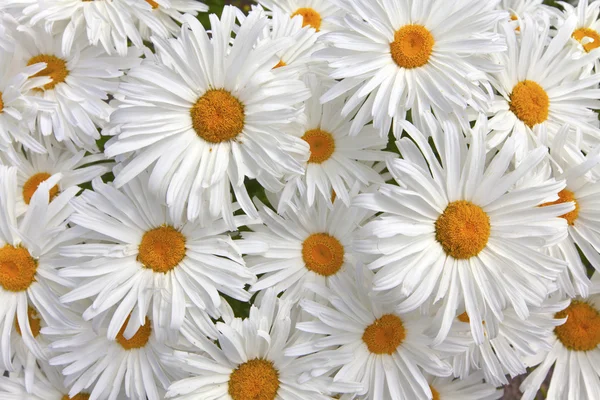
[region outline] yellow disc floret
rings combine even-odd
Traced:
[[[50,90],[60,83],[64,82],[69,73],[66,61],[53,55],[43,54],[32,57],[28,62],[27,65],[31,65],[44,62],[48,65],[45,68],[31,77],[49,76],[53,81],[48,83],[42,87],[46,90]]]
[[[35,276],[37,269],[37,261],[32,257],[27,249],[23,247],[15,247],[7,244],[0,249],[0,284],[6,291],[18,292],[27,290],[31,284],[35,281]]]
[[[585,51],[589,52],[599,47],[600,47],[600,34],[596,31],[592,29],[588,28],[580,28],[575,30],[572,36],[574,39],[581,43]],[[583,43],[584,38],[588,38],[590,41]]]
[[[228,385],[228,392],[233,400],[275,400],[280,385],[278,372],[271,361],[257,358],[246,362],[240,365],[231,373]]]
[[[129,350],[141,348],[145,346],[149,340],[152,330],[150,320],[146,316],[144,325],[140,326],[138,330],[129,340],[124,337],[124,332],[129,322],[130,316],[128,316],[117,335],[116,340],[125,350]]]
[[[566,189],[563,189],[558,193],[559,199],[553,202],[545,203],[541,205],[541,207],[564,203],[567,202],[574,202],[575,206],[575,209],[561,216],[560,217],[565,219],[571,227],[575,222],[578,217],[579,211],[579,205],[575,197],[574,193]]]
[[[244,127],[245,119],[244,107],[242,103],[228,91],[222,89],[208,90],[202,97],[200,97],[190,111],[192,119],[192,124],[195,131],[199,137],[210,143],[219,143],[232,140],[238,136],[242,131]]]
[[[435,43],[434,37],[428,29],[421,25],[412,24],[404,26],[394,33],[394,40],[390,45],[391,54],[392,58],[399,67],[410,69],[420,67],[428,63],[430,57]]]
[[[292,18],[297,15],[301,15],[303,18],[303,27],[308,25],[315,29],[317,32],[321,30],[320,29],[322,21],[322,17],[317,11],[312,8],[300,8],[294,12],[291,16]]]
[[[490,234],[491,228],[488,215],[479,206],[467,201],[456,201],[449,204],[443,213],[435,222],[436,240],[440,243],[447,255],[457,259],[467,259],[477,255],[487,244]]]
[[[23,187],[22,194],[24,202],[28,205],[30,203],[31,199],[41,183],[45,181],[52,176],[48,173],[42,172],[34,175],[29,178],[25,183]],[[59,191],[58,185],[56,185],[50,189],[49,196],[49,201],[51,201],[58,195]]]
[[[555,328],[555,334],[565,347],[574,351],[589,351],[595,349],[600,343],[600,314],[597,309],[585,302],[575,300],[565,309],[555,314],[555,318],[560,319],[567,317],[566,323]]]
[[[144,235],[139,246],[137,259],[147,268],[151,269],[158,273],[165,273],[176,267],[183,259],[186,253],[186,243],[185,238],[182,233],[170,226],[163,226],[147,231]]]
[[[321,129],[314,129],[306,132],[301,138],[308,143],[310,147],[310,156],[308,162],[320,164],[326,161],[331,157],[335,150],[335,140],[331,134]]]
[[[397,316],[392,314],[386,314],[375,321],[365,329],[362,338],[363,342],[366,344],[369,351],[374,354],[386,354],[391,355],[402,343],[406,337],[406,331],[401,319]]]
[[[340,242],[334,237],[326,233],[317,233],[311,235],[303,241],[302,252],[302,257],[307,269],[323,276],[331,276],[338,272],[344,261],[344,248]]]
[[[41,328],[41,320],[39,315],[36,310],[32,307],[28,305],[28,310],[27,312],[28,316],[28,320],[31,332],[33,337],[37,337],[39,335]],[[22,335],[21,329],[17,319],[15,316],[15,328],[18,334]]]
[[[89,400],[90,396],[90,394],[84,393],[79,393],[73,397],[69,397],[69,396],[65,394],[61,399],[62,400]]]
[[[536,82],[529,80],[520,81],[514,88],[510,96],[510,110],[522,121],[528,126],[532,128],[536,125],[544,122],[548,119],[550,102],[549,97],[545,90]]]

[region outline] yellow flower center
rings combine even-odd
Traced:
[[[282,60],[280,60],[276,66],[272,68],[274,69],[281,68],[281,67],[285,67],[287,64]]]
[[[70,397],[66,394],[63,396],[61,400],[88,400],[90,396],[90,394],[84,393],[80,393],[72,397]],[[89,1],[87,0],[82,0],[85,1]]]
[[[465,311],[456,318],[461,322],[466,323],[470,323],[470,319],[466,311]]]
[[[429,385],[430,388],[432,393],[432,400],[440,400],[441,398],[439,393],[433,386]]]
[[[320,29],[322,21],[322,17],[317,11],[312,8],[300,8],[294,12],[291,16],[292,18],[300,14],[303,18],[303,27],[308,25],[315,29],[317,32],[321,30]]]
[[[596,31],[592,29],[588,28],[580,28],[575,30],[572,37],[583,45],[585,51],[589,52],[599,47],[600,47],[600,34]],[[584,44],[582,42],[584,38],[593,39],[589,42]]]
[[[2,94],[2,92],[0,92],[0,113],[3,113],[4,105]]]
[[[36,310],[32,307],[28,305],[28,311],[27,311],[30,328],[32,333],[33,337],[37,337],[39,335],[41,328],[41,320],[39,315]],[[15,316],[15,327],[18,334],[22,335],[20,327],[17,319]]]
[[[147,3],[151,5],[153,9],[157,9],[159,6],[159,4],[152,0],[145,0]]]
[[[53,55],[43,54],[32,57],[28,62],[27,65],[31,65],[43,62],[47,64],[46,68],[31,77],[49,76],[53,81],[48,83],[42,87],[46,90],[51,90],[58,84],[64,82],[69,73],[66,61]]]
[[[142,263],[144,267],[149,268],[158,273],[165,273],[176,267],[182,261],[186,253],[185,236],[171,226],[162,226],[148,231],[144,235],[139,246],[137,260]]]
[[[230,375],[228,386],[228,392],[233,400],[275,400],[280,385],[278,372],[271,361],[257,358],[246,362],[240,365]]]
[[[391,314],[387,314],[376,320],[366,328],[363,334],[362,339],[367,346],[370,352],[376,354],[385,354],[392,355],[404,340],[406,336],[406,331],[401,320],[398,316]]]
[[[403,27],[396,31],[394,37],[394,41],[390,44],[391,56],[398,66],[408,69],[420,67],[428,63],[430,57],[435,43],[434,37],[428,29],[421,25],[411,24]]]
[[[580,301],[574,301],[565,309],[555,314],[555,318],[560,319],[567,317],[567,321],[563,325],[557,326],[554,330],[555,334],[565,347],[574,351],[589,351],[595,349],[600,343],[600,313],[593,307],[587,303]]]
[[[45,172],[41,172],[34,175],[29,178],[25,183],[23,187],[22,194],[25,204],[29,205],[32,198],[41,183],[45,181],[51,177],[51,175]],[[49,201],[51,201],[58,195],[59,191],[58,185],[56,185],[50,189],[49,196]]]
[[[488,215],[479,206],[467,201],[456,201],[449,204],[443,213],[439,217],[435,223],[436,235],[436,240],[440,243],[447,255],[451,256],[456,259],[467,259],[477,255],[487,244],[490,234],[491,229]]]
[[[243,104],[229,92],[223,89],[208,90],[195,104],[191,109],[191,114],[193,127],[199,137],[210,143],[218,143],[231,140],[238,136],[244,128],[245,116]]]
[[[329,133],[320,129],[314,129],[306,132],[301,138],[308,143],[310,147],[310,156],[308,162],[311,163],[315,163],[319,164],[324,162],[329,159],[335,150],[335,141],[332,135]]]
[[[8,244],[0,249],[0,284],[6,291],[18,292],[26,290],[35,280],[35,276],[37,268],[37,261],[32,257],[27,249],[23,247],[14,247]]]
[[[559,217],[566,219],[569,225],[574,225],[575,221],[578,217],[579,210],[580,208],[578,203],[575,198],[574,193],[566,189],[563,189],[558,193],[559,199],[553,202],[545,203],[540,206],[543,207],[557,204],[561,204],[567,202],[574,202],[575,206],[575,209]]]
[[[303,242],[302,257],[307,269],[323,276],[330,276],[336,274],[343,264],[344,258],[344,248],[340,242],[334,237],[326,233],[317,233],[311,235]]]
[[[510,97],[510,110],[522,121],[531,128],[538,124],[545,122],[548,118],[550,101],[546,91],[540,85],[533,81],[525,80],[520,82],[514,87]]]
[[[130,316],[128,316],[116,337],[116,341],[126,350],[135,349],[144,347],[147,343],[150,337],[152,331],[151,324],[147,316],[145,322],[138,330],[129,340],[124,337],[124,332],[128,324]]]

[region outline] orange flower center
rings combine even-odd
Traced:
[[[366,328],[363,334],[362,339],[367,346],[370,352],[376,354],[385,354],[392,355],[404,340],[406,336],[406,332],[401,319],[397,316],[392,314],[387,314],[376,320]]]
[[[140,326],[139,330],[129,339],[124,338],[124,332],[128,324],[130,316],[128,316],[116,337],[116,341],[126,350],[136,349],[144,347],[147,343],[150,337],[152,331],[151,324],[147,316],[144,325]]]
[[[440,243],[447,255],[457,259],[467,259],[477,255],[487,244],[490,234],[491,229],[488,215],[478,206],[468,201],[456,201],[449,204],[443,213],[437,220],[435,224],[436,234],[436,240]]]
[[[0,249],[0,284],[5,290],[15,292],[25,291],[35,280],[35,276],[37,268],[37,261],[32,257],[27,249],[23,247],[14,247],[8,244]]]
[[[546,91],[540,85],[533,81],[525,80],[520,82],[514,87],[510,97],[510,101],[509,106],[511,111],[522,121],[531,128],[538,124],[545,122],[548,118],[550,101]]]
[[[33,337],[37,337],[39,335],[41,328],[41,320],[39,315],[36,310],[32,307],[28,305],[28,311],[27,311],[30,328]],[[16,317],[15,318],[15,327],[18,334],[22,335],[21,331],[20,326]]]
[[[574,351],[589,351],[595,349],[600,343],[600,313],[588,303],[580,301],[572,301],[570,305],[565,309],[555,314],[556,319],[568,318],[563,325],[557,326],[554,330],[555,334],[565,347]]]
[[[320,31],[321,24],[322,22],[322,18],[320,14],[312,8],[300,8],[294,12],[291,16],[292,18],[300,14],[303,18],[303,27],[308,25],[315,29],[317,32]]]
[[[599,47],[600,47],[600,34],[596,31],[592,29],[588,28],[580,28],[576,29],[572,35],[573,38],[582,44],[585,51],[589,52]],[[593,40],[583,44],[583,43],[583,38],[587,38]]]
[[[408,69],[420,67],[427,64],[431,55],[435,41],[430,31],[422,25],[411,24],[403,27],[396,31],[394,37],[394,41],[390,44],[391,56],[398,66]]]
[[[343,264],[344,258],[344,247],[336,238],[325,233],[317,233],[309,236],[303,243],[302,256],[307,269],[323,276],[330,276],[336,274]]]
[[[315,163],[319,164],[324,162],[329,159],[335,150],[335,141],[332,135],[329,133],[320,129],[314,129],[306,132],[301,138],[308,143],[310,147],[310,156],[308,162],[311,163]]]
[[[27,66],[43,62],[47,64],[46,68],[31,77],[49,76],[53,81],[48,83],[42,87],[46,90],[51,90],[58,84],[64,82],[69,73],[66,61],[53,55],[43,54],[32,57],[28,62]]]
[[[466,323],[470,323],[470,319],[466,311],[465,311],[456,318],[461,322]]]
[[[0,92],[0,113],[3,113],[4,105],[2,94],[2,92]]]
[[[51,175],[45,172],[41,172],[34,175],[29,178],[25,183],[23,187],[22,194],[25,204],[29,205],[32,198],[41,183],[45,181],[51,177]],[[51,201],[58,195],[59,191],[58,185],[56,185],[50,189],[49,196],[49,201]]]
[[[432,400],[440,400],[441,398],[439,393],[433,386],[429,385],[430,388],[432,393]]]
[[[271,361],[257,358],[246,362],[240,365],[231,373],[228,385],[228,392],[233,400],[275,400],[280,385],[278,372]]]
[[[558,193],[559,199],[553,202],[545,203],[541,205],[541,207],[564,203],[567,202],[574,202],[576,208],[560,217],[566,219],[569,225],[574,225],[575,221],[578,217],[579,211],[579,204],[575,198],[574,193],[566,189],[563,189]]]
[[[90,394],[84,393],[80,393],[72,397],[70,397],[66,394],[63,396],[61,400],[88,400],[90,396]],[[85,1],[87,0],[83,0]]]
[[[238,136],[242,131],[244,127],[245,117],[243,104],[229,92],[223,89],[209,90],[201,97],[191,109],[191,114],[193,127],[199,137],[210,143],[219,143],[231,140]]]
[[[282,60],[280,60],[276,66],[272,68],[274,69],[281,68],[281,67],[285,67],[287,64]]]
[[[145,0],[147,3],[151,5],[153,9],[157,9],[159,6],[160,5],[156,2],[152,0]]]
[[[158,273],[165,273],[176,267],[186,255],[185,237],[181,233],[170,226],[162,226],[146,232],[143,237],[139,246],[137,260],[142,263],[144,267],[149,268]]]

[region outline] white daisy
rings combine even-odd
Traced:
[[[293,345],[306,340],[295,330],[295,322],[290,316],[289,304],[276,298],[274,290],[267,290],[262,300],[260,307],[252,306],[249,318],[243,320],[236,318],[230,321],[217,323],[219,347],[198,334],[196,340],[201,346],[202,354],[175,351],[175,363],[193,376],[172,384],[166,396],[183,400],[193,399],[214,400],[218,399],[229,400],[263,399],[284,400],[296,400],[300,399],[331,400],[331,393],[352,393],[360,389],[360,385],[342,380],[333,380],[328,376],[330,371],[350,361],[352,357],[351,353],[341,353],[325,352],[321,355],[306,357],[285,356],[284,352]]]
[[[244,178],[254,178],[270,192],[280,192],[283,175],[303,174],[303,163],[308,156],[308,145],[300,139],[285,133],[285,126],[296,120],[300,112],[296,105],[310,96],[302,81],[273,69],[279,60],[276,54],[288,46],[289,40],[261,41],[260,45],[254,46],[269,22],[263,11],[253,11],[241,24],[232,45],[231,35],[235,26],[237,9],[227,5],[220,20],[211,14],[212,40],[197,19],[187,16],[179,38],[169,41],[153,38],[159,57],[158,61],[146,61],[138,68],[133,68],[118,91],[123,100],[111,119],[112,127],[103,133],[116,136],[107,143],[106,153],[108,157],[130,153],[132,160],[116,177],[115,184],[119,188],[152,164],[152,172],[149,189],[164,198],[174,214],[178,214],[186,205],[189,219],[209,220],[221,214],[233,229],[231,188],[245,213],[254,218],[257,214],[244,185]]]
[[[154,331],[160,340],[180,329],[186,317],[186,306],[194,306],[215,319],[219,318],[220,292],[242,301],[248,301],[251,296],[243,287],[256,281],[255,275],[245,267],[238,247],[226,233],[227,227],[222,219],[212,221],[206,225],[190,222],[185,219],[172,219],[163,204],[155,197],[147,193],[148,175],[144,172],[119,190],[97,179],[92,182],[93,191],[86,190],[71,203],[76,211],[69,220],[78,229],[88,230],[82,235],[83,243],[61,248],[61,255],[72,258],[69,266],[60,271],[61,276],[80,279],[78,286],[60,299],[66,303],[88,298],[94,300],[83,313],[83,319],[103,318],[107,310],[116,305],[117,310],[106,318],[110,321],[107,332],[108,339],[114,339],[129,314],[135,311],[140,325],[151,312]],[[233,221],[239,226],[256,222],[244,216],[236,216]]]
[[[317,282],[326,283],[332,277],[353,265],[355,261],[351,245],[356,229],[373,213],[347,207],[340,199],[335,200],[332,209],[324,199],[318,198],[313,205],[309,206],[305,197],[295,197],[281,215],[264,205],[260,205],[260,217],[264,224],[248,226],[254,232],[242,232],[243,241],[238,244],[242,252],[250,255],[244,258],[250,270],[257,275],[262,274],[261,278],[249,289],[254,292],[273,287],[276,293],[284,292],[284,297],[302,296],[307,282]]]
[[[10,166],[16,166],[18,171],[17,176],[17,214],[20,215],[24,213],[40,183],[46,180],[55,174],[61,173],[62,177],[56,186],[52,187],[50,193],[50,202],[60,193],[70,188],[90,181],[111,171],[113,163],[107,162],[103,154],[87,155],[85,151],[80,151],[75,154],[61,147],[52,140],[48,144],[49,154],[38,154],[28,151],[22,151],[11,146],[4,153],[0,154],[0,163]]]
[[[450,377],[441,377],[427,376],[428,381],[433,395],[431,399],[436,400],[496,400],[503,397],[503,390],[499,389],[492,385],[483,381],[483,373],[476,372],[463,379],[453,379]]]
[[[17,221],[16,214],[17,182],[17,170],[0,165],[0,327],[1,334],[0,353],[0,368],[4,370],[13,370],[11,358],[15,351],[11,344],[11,336],[15,331],[17,322],[23,343],[36,359],[45,359],[47,354],[35,337],[39,330],[39,320],[34,316],[38,316],[48,324],[59,325],[72,323],[60,304],[57,298],[62,286],[70,285],[69,281],[59,277],[55,268],[59,262],[57,249],[60,245],[72,242],[77,231],[68,232],[65,222],[72,210],[68,204],[78,190],[74,188],[65,190],[49,205],[49,189],[57,184],[60,178],[58,173],[40,185],[40,189],[33,197],[25,215]]]
[[[517,20],[527,15],[535,19],[543,18],[549,15],[556,16],[558,15],[558,11],[556,7],[545,5],[543,0],[502,0],[499,6],[502,9],[510,12],[510,20],[513,21],[514,28],[520,30]]]
[[[48,362],[53,366],[60,366],[62,373],[65,377],[65,385],[70,388],[68,394],[73,399],[78,394],[85,399],[80,393],[89,393],[90,399],[116,399],[120,393],[133,400],[163,400],[165,392],[171,382],[184,377],[178,370],[166,367],[161,360],[172,353],[172,349],[158,340],[152,327],[153,323],[146,317],[139,321],[139,314],[135,313],[126,318],[114,339],[107,339],[108,318],[93,326],[91,322],[79,321],[77,328],[66,329],[62,328],[50,328],[43,330],[51,340],[51,348],[56,355]]]
[[[575,29],[571,35],[573,44],[582,52],[588,53],[600,46],[600,22],[598,19],[600,15],[600,1],[579,0],[577,6],[564,2],[559,3],[565,11],[558,22],[560,24],[572,18],[576,18],[576,22]]]
[[[552,367],[554,367],[551,381],[547,393],[547,399],[584,400],[590,400],[600,398],[600,352],[600,299],[597,273],[595,279],[596,289],[589,297],[573,299],[569,306],[555,314],[556,319],[563,324],[555,328],[549,340],[550,351],[543,352],[529,360],[531,366],[537,365],[536,369],[527,376],[520,388],[523,393],[522,400],[533,400]]]
[[[581,148],[586,151],[600,142],[600,132],[597,115],[593,110],[600,108],[600,103],[597,99],[597,90],[600,74],[582,76],[585,65],[593,65],[594,61],[600,54],[600,50],[577,58],[572,46],[566,46],[575,28],[575,16],[567,20],[552,40],[548,42],[549,30],[548,22],[541,23],[533,20],[526,15],[520,22],[520,35],[508,24],[502,24],[501,29],[507,37],[509,51],[496,56],[499,63],[505,64],[505,68],[494,76],[493,82],[499,94],[491,110],[493,115],[489,125],[492,131],[488,139],[488,148],[498,147],[507,137],[515,138],[517,145],[516,159],[520,159],[530,150],[540,145],[549,145],[560,128],[566,124],[581,130],[585,136]]]
[[[90,46],[78,40],[68,54],[61,49],[61,35],[50,35],[42,31],[31,28],[22,27],[21,34],[16,37],[19,48],[23,51],[25,63],[29,65],[45,62],[47,67],[33,75],[50,77],[51,81],[45,84],[42,89],[35,89],[30,93],[55,105],[55,110],[51,112],[37,112],[36,130],[45,136],[53,135],[73,152],[77,152],[81,148],[91,152],[99,152],[95,141],[100,138],[98,130],[107,123],[113,108],[106,102],[109,94],[115,93],[119,85],[119,77],[123,76],[123,71],[139,63],[138,53],[130,51],[128,57],[108,56],[101,48]]]
[[[335,0],[257,0],[257,2],[265,7],[274,11],[279,8],[293,18],[298,15],[302,17],[302,25],[312,27],[318,32],[322,31],[327,32],[331,31],[337,28],[332,19],[343,14],[340,8],[335,4]]]
[[[350,190],[358,182],[363,186],[384,183],[383,179],[372,167],[373,162],[382,161],[396,155],[382,150],[387,146],[387,137],[380,136],[378,131],[371,125],[364,126],[355,136],[350,136],[352,122],[351,115],[343,117],[340,113],[347,97],[345,95],[322,106],[318,98],[336,82],[328,79],[322,80],[313,75],[309,75],[304,79],[312,93],[312,97],[305,103],[305,116],[301,124],[289,131],[309,144],[310,152],[305,175],[292,178],[286,185],[285,194],[281,199],[277,210],[282,211],[292,193],[306,190],[308,205],[312,206],[317,196],[325,199],[328,204],[332,203],[332,190],[348,207],[350,203]]]
[[[471,320],[471,328],[476,344],[484,341],[482,319],[503,319],[502,310],[511,305],[520,319],[527,319],[530,306],[540,306],[548,294],[548,286],[565,267],[564,261],[540,254],[542,246],[555,244],[567,235],[567,222],[557,217],[573,210],[575,204],[569,203],[539,207],[542,203],[555,200],[566,183],[547,180],[534,187],[518,190],[510,190],[528,171],[542,162],[547,157],[547,149],[542,147],[528,154],[516,169],[508,170],[515,153],[515,139],[509,139],[497,155],[486,164],[484,121],[480,120],[469,134],[471,142],[468,148],[461,132],[452,123],[444,123],[444,129],[432,129],[433,144],[439,153],[439,161],[424,135],[408,122],[401,124],[413,140],[405,137],[396,143],[404,159],[396,159],[388,163],[388,168],[400,186],[385,184],[377,192],[358,195],[353,204],[383,214],[363,228],[364,239],[355,241],[354,247],[357,252],[380,255],[379,259],[369,264],[369,268],[378,271],[374,281],[374,291],[389,291],[389,295],[397,299],[397,312],[406,312],[441,301],[442,311],[437,316],[440,328],[435,343],[443,341],[456,315],[459,304],[464,303]]]
[[[364,392],[360,393],[362,399],[432,399],[432,391],[422,371],[438,376],[448,376],[453,372],[448,364],[440,360],[438,353],[430,348],[431,339],[422,332],[432,323],[430,319],[416,313],[396,313],[391,305],[370,294],[372,283],[372,273],[362,268],[356,268],[356,276],[351,273],[339,274],[329,280],[329,287],[314,287],[315,291],[328,300],[330,305],[324,305],[304,298],[300,303],[304,311],[316,318],[314,321],[297,323],[297,329],[305,332],[322,335],[286,350],[284,354],[296,356],[313,353],[317,355],[324,353],[342,354],[346,352],[353,354],[353,358],[334,374],[334,380],[358,381],[363,384]]]
[[[346,116],[357,106],[361,105],[350,134],[354,136],[363,125],[373,119],[382,136],[387,137],[393,120],[398,122],[404,120],[409,109],[413,109],[412,119],[420,127],[420,113],[432,108],[438,113],[453,113],[466,119],[466,109],[468,105],[479,111],[485,110],[493,97],[486,72],[498,70],[498,66],[489,61],[489,55],[506,50],[506,45],[501,36],[494,32],[496,22],[508,18],[507,12],[494,9],[500,0],[483,1],[475,0],[405,0],[385,1],[341,0],[350,11],[343,19],[343,29],[322,36],[332,46],[317,53],[329,62],[332,78],[342,80],[321,97],[322,102],[328,102],[358,87],[341,112]],[[401,131],[396,123],[394,133],[399,139]]]

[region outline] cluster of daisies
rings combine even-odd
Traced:
[[[244,11],[227,5],[219,17],[198,0],[4,0],[0,2],[0,372],[0,398],[8,400],[218,400],[498,400],[510,378],[529,373],[521,385],[522,399],[533,400],[542,388],[549,400],[600,400],[600,88],[600,0],[551,7],[536,0],[262,0]]]

